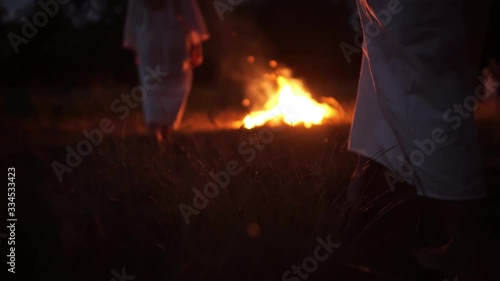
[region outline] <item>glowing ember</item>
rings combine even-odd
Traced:
[[[250,64],[255,62],[255,57],[253,56],[248,56],[247,58],[247,62],[250,63]]]
[[[245,107],[249,107],[251,104],[250,100],[248,99],[243,99],[242,101],[242,105]]]
[[[308,128],[314,125],[321,125],[325,120],[339,118],[341,114],[340,109],[336,109],[325,103],[320,103],[313,99],[310,93],[305,89],[300,81],[292,78],[288,78],[281,74],[277,75],[273,74],[264,76],[270,80],[275,80],[278,86],[277,91],[273,91],[274,93],[270,94],[262,109],[254,111],[247,115],[243,121],[243,126],[248,129],[267,124],[276,125],[284,122],[291,126],[301,124]]]
[[[278,65],[277,61],[273,60],[269,61],[269,66],[272,68],[276,68]]]

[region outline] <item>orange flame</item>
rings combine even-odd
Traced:
[[[341,117],[342,113],[340,108],[334,108],[327,104],[318,102],[312,98],[311,94],[305,89],[299,80],[292,78],[288,78],[281,74],[276,76],[271,75],[266,77],[277,81],[278,90],[271,94],[262,109],[254,111],[247,115],[243,120],[243,127],[249,129],[267,124],[276,125],[283,123],[293,126],[301,124],[307,128],[317,125],[321,125],[327,119],[337,119]]]

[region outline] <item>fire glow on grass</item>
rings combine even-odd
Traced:
[[[332,120],[336,118],[340,118],[341,113],[336,109],[325,103],[321,103],[313,99],[311,94],[305,89],[301,81],[290,77],[292,75],[285,75],[290,72],[288,69],[283,71],[279,71],[275,74],[267,75],[268,79],[275,81],[277,87],[269,96],[262,109],[251,111],[243,120],[243,126],[248,129],[268,124],[271,125],[276,125],[284,123],[291,126],[302,125],[307,128],[317,125],[321,125],[326,120]]]

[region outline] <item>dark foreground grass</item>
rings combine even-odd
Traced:
[[[138,276],[148,276],[147,281],[162,276],[166,278],[204,280],[215,278],[261,280],[277,277],[295,262],[312,254],[318,235],[334,234],[335,224],[336,202],[348,180],[352,164],[351,156],[345,152],[346,127],[308,130],[288,128],[281,132],[268,131],[269,144],[259,143],[252,149],[249,139],[257,135],[260,131],[223,131],[177,137],[185,152],[167,150],[156,146],[139,137],[106,140],[71,173],[65,175],[63,183],[43,186],[43,194],[47,194],[47,207],[53,206],[52,215],[58,218],[60,246],[68,270],[82,275],[91,268],[109,272],[111,268],[126,266]],[[231,177],[229,184],[197,215],[190,216],[188,225],[177,207],[182,203],[193,207],[194,188],[202,190],[206,184],[214,181],[209,172],[225,171],[229,162],[238,163],[242,173]],[[60,264],[45,259],[48,264]],[[239,145],[246,153],[238,152]]]
[[[27,261],[22,269],[32,273],[33,280],[111,280],[113,268],[120,272],[124,266],[127,274],[136,276],[136,280],[282,280],[282,274],[312,255],[320,237],[341,243],[341,247],[308,276],[307,280],[444,280],[439,276],[434,279],[420,272],[408,254],[413,249],[418,221],[411,198],[393,192],[381,182],[376,185],[381,198],[369,201],[358,210],[348,224],[356,226],[347,231],[341,226],[340,211],[344,193],[354,166],[353,157],[346,149],[349,126],[309,128],[287,128],[277,133],[266,129],[223,131],[176,135],[182,150],[159,147],[141,136],[109,137],[88,156],[70,173],[65,173],[60,184],[51,167],[53,161],[64,162],[65,155],[64,145],[31,141],[29,146],[14,146],[4,154],[5,165],[16,165],[19,179],[17,200],[25,220],[20,248]],[[213,181],[210,173],[226,170],[227,164],[235,161],[242,170],[238,175],[230,177],[230,183],[197,215],[192,215],[188,225],[178,209],[180,204],[193,205],[194,189],[202,190],[206,184]],[[482,139],[490,160],[498,154],[498,141]],[[268,143],[257,142],[251,150],[250,138],[267,133]],[[389,276],[382,279],[360,272],[367,271],[374,273],[371,264],[381,269],[377,274]],[[483,135],[489,137],[498,126],[490,124],[483,126]],[[67,136],[68,144],[75,148],[80,136]],[[499,171],[492,165],[486,169],[490,175]],[[492,184],[498,183],[498,176],[489,177]]]

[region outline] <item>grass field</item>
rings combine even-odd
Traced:
[[[408,198],[406,190],[393,192],[380,179],[376,184],[376,196],[367,199],[360,208],[355,210],[347,222],[340,222],[340,211],[346,187],[354,167],[354,156],[347,151],[349,124],[317,127],[310,129],[285,127],[280,130],[261,128],[250,130],[216,130],[201,132],[179,132],[174,136],[182,149],[169,149],[155,144],[144,137],[139,112],[128,119],[127,123],[114,123],[117,128],[113,133],[104,136],[104,140],[69,173],[65,173],[60,183],[51,166],[54,160],[64,164],[67,144],[75,149],[84,136],[78,131],[82,128],[96,128],[92,118],[73,117],[67,121],[48,125],[33,119],[14,119],[5,130],[13,133],[2,138],[4,166],[15,166],[18,179],[18,205],[25,222],[20,237],[25,268],[38,280],[111,280],[113,268],[118,272],[125,267],[127,274],[136,276],[138,280],[282,280],[282,274],[312,255],[318,240],[330,238],[341,245],[308,276],[308,280],[441,280],[445,277],[422,272],[411,259],[411,253],[417,246],[420,219],[415,208],[415,198]],[[491,116],[480,121],[480,133],[492,202],[498,202],[500,143],[498,122]],[[238,171],[198,215],[191,215],[188,225],[178,208],[180,204],[193,205],[194,189],[201,190],[214,179],[209,174],[227,170],[228,162]],[[59,124],[73,124],[71,128]],[[492,218],[499,215],[492,210]]]

